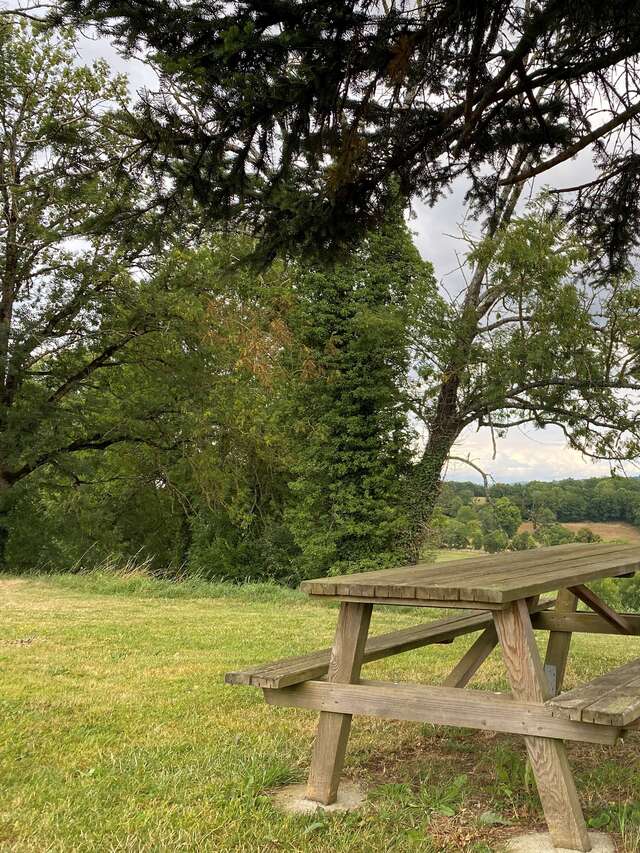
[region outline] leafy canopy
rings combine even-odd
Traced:
[[[636,0],[536,0],[429,0],[329,0],[319,3],[308,0],[225,2],[221,0],[129,2],[118,0],[60,0],[50,20],[94,24],[128,51],[143,49],[162,75],[163,93],[141,105],[136,132],[147,151],[167,157],[161,161],[171,178],[171,190],[188,187],[209,206],[211,216],[249,224],[264,236],[267,251],[302,245],[315,249],[352,238],[380,220],[389,201],[389,179],[395,175],[405,198],[418,194],[432,202],[462,174],[468,179],[470,204],[491,210],[503,180],[518,183],[588,148],[592,149],[596,178],[579,189],[573,212],[605,263],[619,271],[639,236],[640,161],[636,149],[639,115],[640,2]],[[505,162],[515,162],[521,147],[527,150],[512,176],[500,178]]]

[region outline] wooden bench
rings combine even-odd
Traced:
[[[430,621],[408,628],[368,638],[363,657],[363,664],[432,644],[448,643],[457,637],[491,627],[493,623],[490,612],[479,612]],[[327,648],[310,654],[282,659],[252,667],[241,671],[230,672],[225,675],[225,683],[273,689],[279,689],[326,675],[329,669],[331,649]]]
[[[640,719],[640,658],[639,658],[584,685],[558,695],[546,703],[551,710],[554,717],[560,717],[571,720],[623,728],[631,725]]]
[[[466,666],[456,668],[447,686],[461,686],[472,677],[478,667],[497,644],[491,612],[479,611],[431,621],[404,629],[368,638],[363,655],[364,664],[432,644],[446,644],[461,636],[483,630],[487,631],[487,636],[482,635],[472,648],[473,652],[466,660]],[[233,685],[244,685],[267,689],[280,689],[325,676],[329,669],[331,649],[327,648],[309,654],[281,659],[225,674],[225,683]],[[532,612],[539,613],[553,607],[554,601],[545,601],[532,608]]]
[[[262,688],[266,701],[274,706],[303,708],[320,712],[305,795],[309,801],[329,805],[336,801],[353,715],[468,727],[523,735],[554,846],[587,852],[592,849],[563,740],[612,745],[640,720],[640,660],[569,693],[561,693],[572,633],[579,632],[640,636],[640,616],[617,613],[584,584],[603,578],[625,576],[640,569],[640,547],[586,544],[545,548],[536,551],[474,558],[447,565],[422,565],[307,581],[302,586],[314,600],[340,600],[333,648],[226,674],[226,682]],[[448,643],[472,631],[479,634],[440,686],[361,680],[361,664],[430,644]],[[461,609],[467,613],[367,639],[372,608],[384,605]],[[462,689],[499,643],[512,695]],[[545,658],[541,659],[533,630],[544,630],[549,636]],[[539,595],[558,591],[557,601],[540,603]],[[591,612],[576,612],[580,600]]]

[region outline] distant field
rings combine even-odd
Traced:
[[[562,523],[563,526],[574,532],[581,528],[588,527],[595,533],[599,534],[604,541],[620,540],[631,544],[640,543],[640,530],[634,526],[630,524],[622,522],[597,522],[585,521],[581,522]],[[532,532],[533,526],[531,522],[523,522],[518,530]]]

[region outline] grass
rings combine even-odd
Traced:
[[[0,851],[290,851],[476,853],[499,850],[504,839],[518,830],[544,827],[520,738],[358,718],[354,723],[345,775],[365,785],[369,797],[363,811],[349,815],[289,817],[275,811],[267,794],[270,789],[305,778],[316,719],[312,713],[265,706],[259,691],[222,685],[224,671],[330,644],[336,609],[307,601],[301,594],[261,583],[243,588],[200,582],[173,584],[138,576],[91,575],[1,579],[0,690]],[[592,825],[611,831],[624,853],[640,850],[640,735],[631,735],[623,746],[608,748],[572,744],[569,748],[585,812]],[[367,666],[369,677],[435,682],[447,672],[472,638],[447,646],[425,648]],[[637,639],[577,637],[567,682],[573,684],[639,655]],[[407,626],[426,616],[410,610],[380,608],[374,615],[372,633]],[[505,688],[499,657],[493,656],[481,671],[476,684],[491,689]]]

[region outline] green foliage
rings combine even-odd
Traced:
[[[614,475],[608,477],[561,480],[547,483],[535,481],[523,484],[498,483],[490,487],[489,492],[494,505],[501,497],[507,497],[520,511],[523,519],[533,521],[538,527],[555,523],[592,521],[597,522],[616,521],[634,524],[640,522],[640,478]],[[446,495],[439,504],[447,515],[455,515],[462,503],[471,505],[471,499],[467,496],[473,484],[448,482],[446,486]],[[454,503],[457,507],[454,513],[447,508]]]
[[[509,544],[509,539],[506,533],[503,530],[498,529],[485,533],[483,538],[484,548],[488,553],[494,553],[506,550]]]
[[[265,236],[265,252],[304,247],[315,252],[358,237],[382,220],[390,199],[389,175],[397,175],[405,197],[420,196],[433,202],[463,174],[468,181],[467,204],[494,212],[503,190],[495,164],[517,162],[514,172],[542,171],[584,148],[592,150],[596,178],[571,199],[574,215],[595,246],[592,254],[617,272],[626,265],[639,237],[638,162],[632,143],[638,119],[629,99],[638,86],[640,43],[638,0],[601,3],[558,0],[553,3],[421,3],[399,0],[380,6],[367,0],[344,0],[223,3],[180,4],[167,0],[144,4],[107,0],[65,0],[56,6],[51,18],[98,26],[126,51],[144,47],[158,65],[170,96],[153,101],[140,132],[141,144],[154,151],[159,142],[180,156],[180,183],[194,188],[214,219],[250,223]],[[603,116],[594,121],[594,104],[601,104]],[[176,167],[171,161],[162,164],[173,178]]]
[[[158,340],[166,332],[166,359],[188,361],[188,353],[179,352],[179,333],[171,337],[174,326],[189,325],[189,299],[186,295],[180,310],[175,310],[176,293],[168,292],[154,276],[160,250],[174,227],[185,220],[166,211],[158,217],[153,187],[122,122],[128,103],[126,79],[111,75],[107,63],[99,60],[90,68],[76,65],[73,32],[58,32],[3,17],[0,22],[0,104],[4,129],[0,145],[3,182],[5,226],[0,232],[0,526],[0,544],[7,544],[7,514],[17,499],[8,493],[17,485],[46,466],[53,479],[82,486],[89,453],[127,442],[161,447],[176,440],[175,423],[192,373],[184,373],[180,386],[153,373],[160,355]],[[56,484],[44,502],[53,505],[58,498]],[[34,492],[27,500],[35,510],[41,504]],[[76,471],[73,457],[85,454]],[[98,528],[90,535],[100,539],[103,532]],[[181,239],[189,240],[187,223]],[[41,489],[42,478],[32,488]]]
[[[510,544],[511,550],[518,551],[529,550],[537,547],[537,543],[533,536],[527,530],[519,532],[512,536]]]
[[[440,542],[451,549],[529,547],[529,539],[516,532],[523,518],[534,521],[540,543],[572,541],[562,522],[575,519],[640,521],[640,489],[635,481],[614,477],[607,480],[493,487],[486,506],[471,503],[482,491],[467,484],[442,488],[439,511],[432,517],[444,465],[454,442],[468,424],[491,425],[499,434],[515,423],[562,423],[573,445],[604,455],[638,450],[633,402],[624,394],[634,363],[610,355],[637,348],[638,287],[628,274],[595,283],[587,277],[585,246],[560,218],[543,215],[544,200],[516,219],[495,219],[471,257],[474,283],[454,302],[438,291],[431,267],[420,259],[403,220],[398,184],[387,180],[380,201],[388,218],[347,252],[304,265],[290,256],[257,270],[237,263],[256,248],[247,238],[213,236],[202,224],[191,194],[201,196],[210,173],[195,187],[176,150],[167,127],[143,157],[135,134],[158,129],[150,111],[131,111],[124,78],[112,76],[102,61],[87,69],[74,63],[72,31],[53,31],[4,18],[0,22],[0,100],[7,125],[0,152],[12,179],[5,187],[6,229],[0,233],[0,550],[16,569],[78,569],[106,561],[142,560],[158,572],[241,579],[264,577],[293,583],[301,576],[376,568],[422,555],[429,521]],[[256,35],[252,29],[226,29],[217,61],[224,63]],[[170,163],[172,200],[159,197],[158,171]],[[415,458],[414,417],[426,426],[425,450]],[[177,76],[195,71],[174,55],[164,69]],[[327,169],[337,187],[349,162],[340,159]],[[273,209],[291,196],[284,180]],[[594,303],[603,308],[594,327]]]
[[[590,528],[586,527],[582,527],[576,531],[575,536],[575,541],[582,543],[591,543],[598,542],[602,541],[602,537],[598,534],[594,533]]]
[[[535,538],[542,544],[546,546],[568,544],[575,541],[575,535],[567,528],[559,524],[555,523],[535,529]]]
[[[516,533],[522,521],[522,516],[518,507],[512,503],[510,499],[506,497],[501,497],[494,501],[492,505],[493,511],[498,525],[506,534],[510,539]]]
[[[350,257],[328,268],[301,273],[296,283],[298,298],[291,320],[293,333],[304,349],[304,366],[298,382],[294,384],[286,428],[292,433],[293,477],[290,485],[294,496],[285,514],[301,553],[302,573],[312,575],[377,568],[406,560],[407,514],[407,479],[411,464],[411,433],[408,422],[408,403],[404,389],[408,367],[413,313],[436,288],[430,264],[421,261],[398,210],[382,228],[369,236]]]

